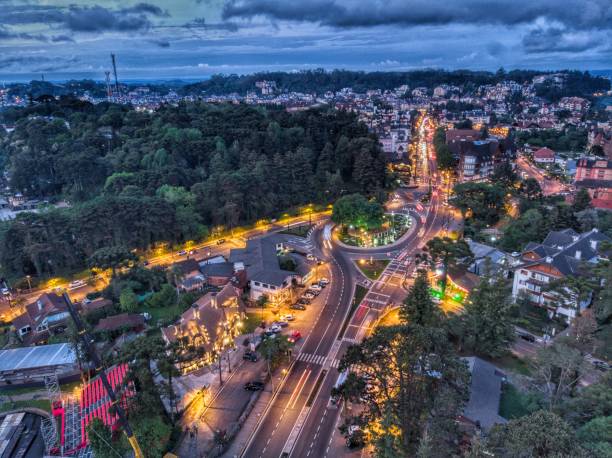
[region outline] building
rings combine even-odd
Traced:
[[[230,262],[234,263],[235,271],[246,270],[246,277],[249,287],[249,298],[254,301],[265,295],[273,305],[279,305],[292,300],[294,286],[304,284],[311,279],[314,263],[308,261],[298,252],[305,253],[305,248],[297,243],[293,243],[292,237],[282,234],[275,234],[260,238],[248,240],[245,248],[230,250]],[[296,268],[292,271],[280,266],[283,260],[285,266],[291,264]]]
[[[500,275],[507,279],[512,269],[518,262],[517,258],[497,248],[484,244],[476,242],[470,239],[466,239],[471,251],[474,256],[474,262],[468,268],[469,271],[479,276],[491,276]]]
[[[555,162],[555,152],[547,147],[544,147],[537,150],[533,153],[533,160],[538,164],[551,164]]]
[[[244,306],[241,300],[241,291],[229,283],[220,291],[215,293],[209,292],[197,300],[181,317],[175,324],[161,329],[162,336],[166,344],[178,344],[182,350],[183,360],[180,364],[181,372],[186,373],[208,365],[213,362],[224,349],[232,347],[234,338],[241,333],[241,327],[245,315]]]
[[[135,332],[139,332],[143,330],[145,326],[145,319],[142,314],[137,314],[121,313],[123,314],[113,315],[108,317],[102,318],[94,328],[94,332],[112,332],[121,330],[122,332],[126,332],[130,331]]]
[[[506,376],[501,372],[492,364],[477,357],[467,357],[462,359],[467,363],[471,375],[470,394],[468,402],[464,409],[463,416],[475,424],[487,433],[495,424],[503,424],[508,421],[499,415],[499,410],[502,388],[502,383]]]
[[[575,177],[575,185],[578,189],[583,188],[587,189],[591,198],[594,207],[608,210],[612,210],[612,160],[600,159],[591,159],[583,158],[578,160]]]
[[[512,294],[514,300],[523,294],[533,305],[547,308],[550,317],[561,316],[569,322],[576,316],[578,310],[586,308],[590,303],[590,298],[586,300],[575,297],[568,291],[568,297],[561,298],[558,294],[549,289],[551,283],[569,276],[578,276],[582,274],[582,263],[595,264],[608,255],[601,250],[602,241],[610,242],[612,239],[594,229],[588,232],[580,234],[571,229],[566,229],[561,231],[551,231],[542,243],[530,242],[521,255],[521,264],[517,266],[514,274]]]
[[[54,374],[62,381],[67,381],[77,377],[80,373],[77,358],[70,344],[66,343],[0,350],[0,386],[13,385],[31,385],[44,383],[44,377]]]
[[[464,142],[460,144],[459,156],[458,173],[459,181],[481,181],[487,179],[493,172],[497,164],[500,164],[501,156],[499,146],[499,141],[495,138],[488,138],[485,140],[479,140],[468,142]]]
[[[36,301],[26,306],[23,314],[16,317],[12,323],[18,335],[25,344],[32,344],[46,341],[53,334],[65,331],[70,316],[66,302],[63,298],[54,293],[45,293],[39,297]]]

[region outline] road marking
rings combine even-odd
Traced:
[[[297,385],[287,403],[287,406],[289,406],[294,398],[295,395],[295,397],[296,401],[299,396],[300,395],[296,396],[296,392],[297,393],[299,389],[300,394],[301,393],[301,389],[303,389],[302,383],[306,381],[308,377],[308,376],[311,372],[310,368],[302,373],[302,375],[298,381]]]

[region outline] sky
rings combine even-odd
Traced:
[[[110,53],[116,53],[119,77],[124,80],[181,78],[188,79],[203,78],[215,73],[240,74],[262,71],[297,71],[310,68],[339,68],[369,71],[409,70],[423,68],[494,70],[502,66],[506,68],[599,70],[612,68],[612,0],[210,0],[97,0],[0,0],[0,82],[35,79],[60,80],[71,78],[92,78],[100,81],[111,67]]]

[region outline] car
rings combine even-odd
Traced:
[[[70,290],[72,290],[80,288],[86,285],[86,282],[82,280],[76,280],[69,283],[68,288]]]
[[[246,351],[243,355],[243,360],[245,360],[253,362],[257,362],[258,361],[258,357],[257,353],[250,351]]]
[[[307,292],[302,295],[302,298],[310,300],[313,300],[316,296],[313,294],[309,292]]]
[[[292,304],[290,308],[296,310],[306,310],[306,306],[304,304],[300,303]]]
[[[309,289],[316,291],[321,291],[322,289],[322,288],[319,284],[315,283],[314,283],[310,285]]]
[[[282,321],[275,321],[271,324],[274,326],[280,326],[281,328],[290,326],[289,325],[289,323],[281,320]]]
[[[188,252],[190,253],[188,254],[193,255],[199,251],[197,249],[193,249]]]
[[[293,321],[295,320],[295,316],[291,314],[283,314],[285,315],[281,315],[280,318],[281,321],[286,321],[288,322]]]
[[[144,266],[148,266],[149,265],[149,261],[148,260],[144,260],[143,263]]]
[[[183,256],[187,254],[187,251],[186,250],[182,250],[177,253],[179,256]]]
[[[245,383],[244,388],[245,390],[250,391],[258,391],[263,390],[264,386],[264,383],[259,381],[253,381]]]
[[[220,238],[222,239],[217,240],[216,244],[219,245],[224,244],[226,240],[224,238]]]
[[[314,289],[310,288],[308,288],[305,292],[306,295],[306,293],[311,294],[315,296],[318,296],[321,292],[321,290]]]
[[[6,296],[10,295],[10,290],[7,288],[5,287],[1,289],[2,295]]]
[[[519,333],[518,336],[522,339],[528,342],[535,343],[536,339],[533,335],[526,333]]]
[[[310,261],[315,261],[316,259],[317,258],[313,255],[309,253],[309,254],[306,255],[306,259]]]
[[[288,338],[289,342],[294,343],[301,339],[301,334],[298,330],[294,330],[289,336]]]
[[[602,371],[606,371],[610,369],[610,365],[604,361],[598,360],[593,360],[592,363],[597,369]]]
[[[328,279],[324,277],[320,279],[319,278],[318,284],[323,287],[329,284],[329,279]]]
[[[311,300],[303,297],[297,301],[298,304],[305,305],[309,305],[311,302]]]
[[[275,333],[280,333],[282,329],[280,328],[282,327],[277,324],[272,324],[271,326],[267,328],[265,332],[268,333],[272,333],[277,334]]]

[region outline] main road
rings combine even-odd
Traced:
[[[408,211],[415,219],[415,224],[408,236],[391,248],[378,248],[366,251],[367,255],[388,256],[391,261],[378,280],[374,282],[363,300],[351,314],[351,305],[358,274],[353,263],[354,256],[365,253],[361,250],[342,247],[330,237],[330,226],[320,225],[313,233],[314,245],[320,257],[330,261],[331,275],[330,292],[317,322],[291,367],[284,383],[270,403],[241,455],[247,458],[276,458],[280,456],[305,457],[327,457],[339,415],[339,410],[329,403],[331,390],[338,377],[337,369],[339,360],[350,344],[360,341],[375,323],[380,314],[391,303],[398,303],[406,294],[405,281],[412,268],[413,254],[430,238],[438,234],[446,222],[435,178],[436,163],[431,150],[431,143],[426,141],[427,135],[421,135],[419,146],[425,157],[433,188],[430,202],[422,212]],[[402,191],[399,196],[402,201],[406,200],[407,194]],[[344,327],[345,320],[350,320]]]

